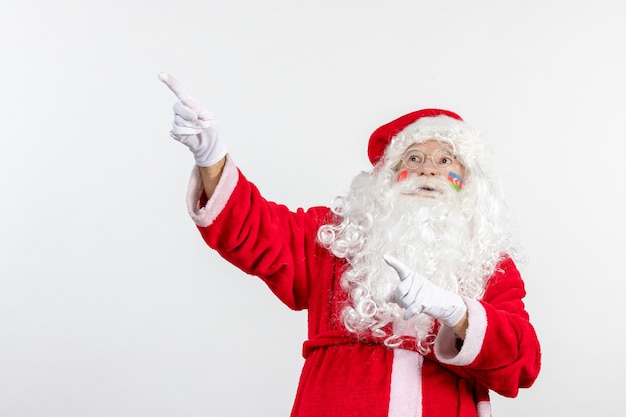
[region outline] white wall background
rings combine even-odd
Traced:
[[[619,2],[507,1],[267,1],[134,0],[80,1],[5,0],[0,7],[1,77],[0,204],[0,417],[191,416],[288,416],[302,363],[300,348],[306,334],[306,313],[287,311],[258,280],[234,269],[205,247],[186,212],[184,197],[193,157],[168,136],[175,97],[156,77],[163,70],[179,78],[199,101],[213,109],[230,150],[243,171],[271,198],[295,207],[326,203],[344,191],[355,174],[369,168],[365,146],[371,130],[395,117],[426,106],[452,109],[483,131],[498,157],[495,167],[511,202],[530,261],[523,269],[528,291],[527,306],[543,344],[543,371],[535,385],[512,400],[493,395],[494,416],[555,416],[623,415],[624,378],[622,260],[625,246],[623,157],[626,68],[624,13]]]

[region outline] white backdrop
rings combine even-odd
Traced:
[[[495,170],[506,189],[530,262],[522,268],[529,295],[525,301],[543,346],[543,370],[535,385],[513,400],[493,395],[494,416],[566,416],[622,415],[624,382],[622,269],[617,264],[626,247],[622,174],[626,83],[625,27],[619,2],[507,1],[319,1],[306,3],[283,0],[251,1],[150,0],[66,1],[3,1],[0,10],[2,136],[0,150],[0,417],[64,416],[288,416],[302,363],[301,344],[306,336],[306,313],[288,311],[260,282],[225,263],[205,246],[185,210],[184,195],[193,160],[189,151],[168,137],[175,97],[156,77],[161,70],[174,74],[219,120],[223,137],[239,166],[268,197],[294,208],[327,203],[346,191],[353,176],[369,167],[365,145],[372,130],[395,117],[423,107],[448,107],[482,130],[497,156]]]

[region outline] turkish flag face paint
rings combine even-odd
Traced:
[[[398,173],[397,180],[399,182],[405,181],[408,176],[408,170],[402,170]]]

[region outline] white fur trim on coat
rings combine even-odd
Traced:
[[[476,358],[482,348],[486,332],[487,322],[486,312],[481,303],[476,300],[466,297],[462,297],[468,308],[468,323],[469,323],[464,342],[460,351],[456,347],[456,336],[453,330],[445,325],[441,327],[435,340],[434,348],[434,352],[438,360],[443,363],[458,366],[465,366],[471,364]]]
[[[187,194],[187,205],[188,211],[192,219],[198,226],[205,227],[210,225],[224,208],[234,189],[237,183],[239,175],[237,168],[231,157],[227,154],[225,166],[219,181],[212,196],[208,201],[205,206],[200,207],[200,199],[203,193],[203,185],[198,166],[193,168],[189,182]]]

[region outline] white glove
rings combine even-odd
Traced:
[[[176,102],[173,107],[175,115],[172,128],[170,132],[171,137],[187,146],[193,154],[197,165],[201,167],[206,167],[215,164],[226,155],[227,151],[218,134],[217,124],[210,111],[200,105],[184,90],[176,79],[167,73],[159,73],[159,79],[167,85],[180,101]]]
[[[395,269],[398,274],[401,281],[391,297],[391,301],[395,302],[401,307],[405,309],[404,318],[408,320],[413,316],[422,312],[430,316],[439,320],[448,327],[452,327],[460,322],[463,317],[467,312],[467,308],[462,298],[458,295],[442,288],[432,283],[420,274],[414,271],[397,259],[388,255],[384,255],[383,258],[388,265]]]

